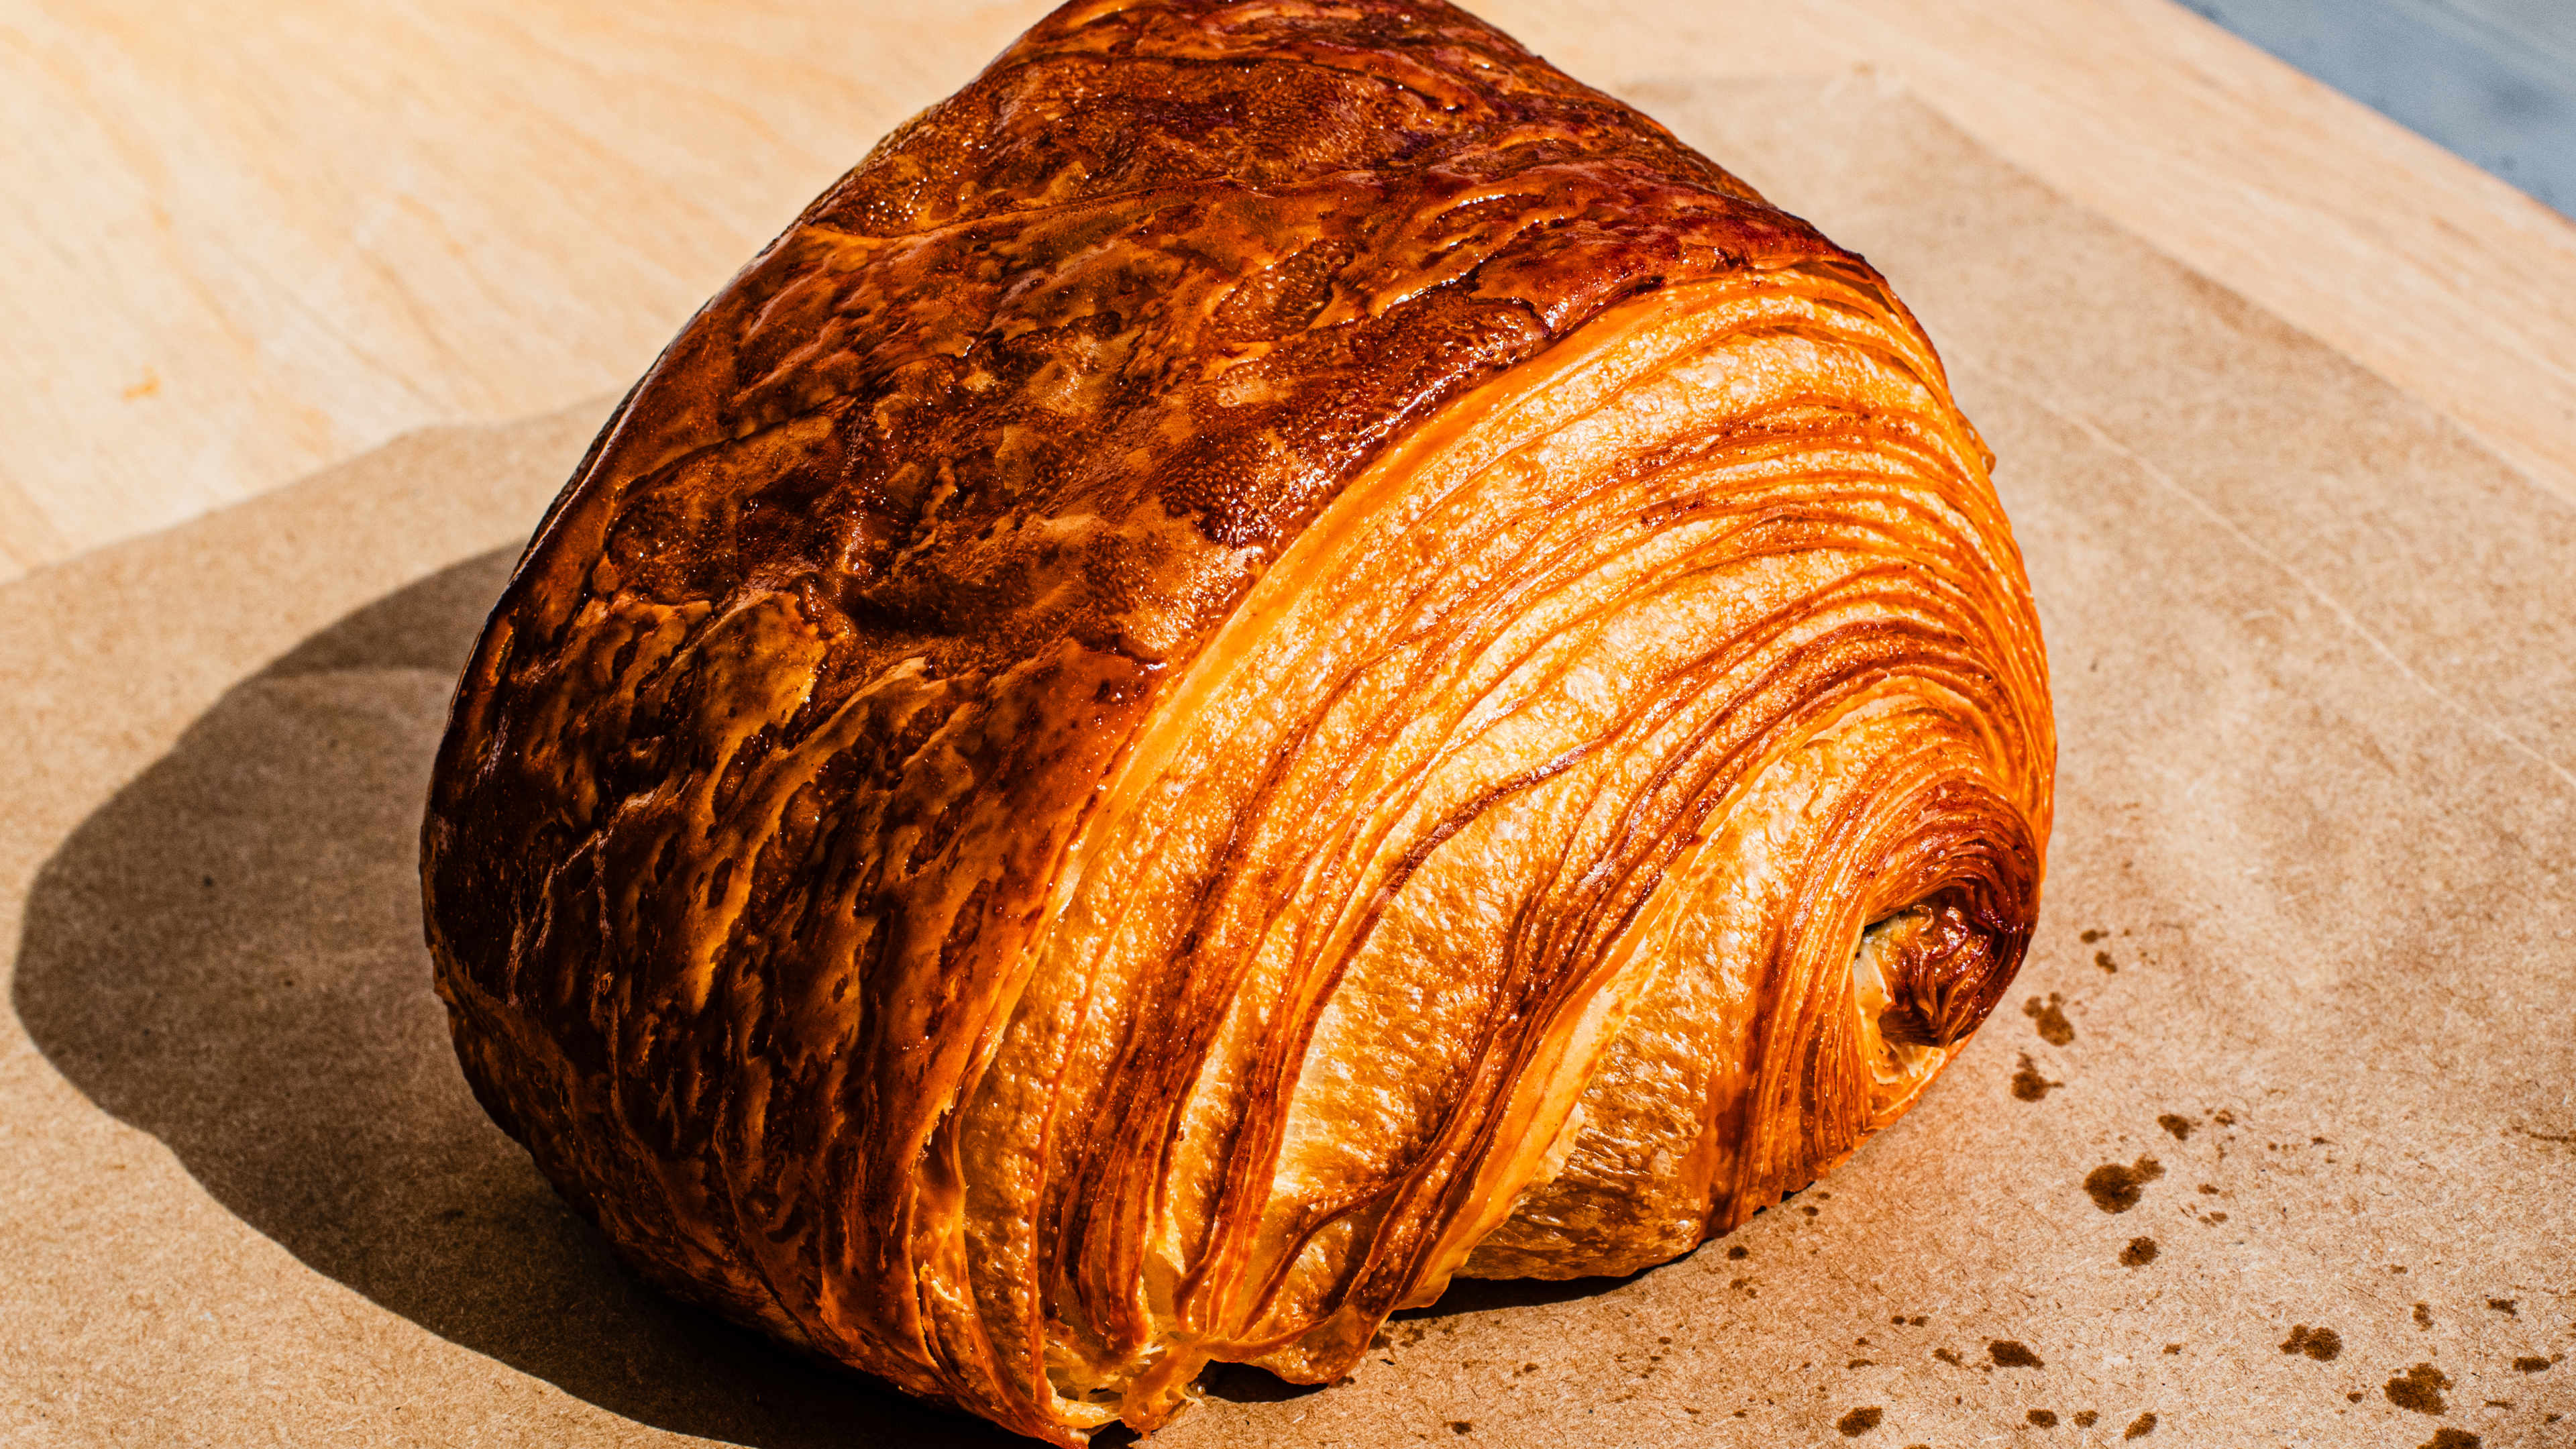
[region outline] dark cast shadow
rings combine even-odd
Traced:
[[[1030,1442],[829,1368],[662,1296],[629,1276],[475,1103],[456,1065],[420,933],[416,837],[449,690],[513,560],[497,552],[465,562],[354,613],[228,691],[166,755],[86,820],[40,871],[29,900],[14,987],[15,1009],[51,1063],[102,1108],[164,1142],[217,1201],[311,1267],[425,1328],[627,1418],[664,1429],[761,1446],[1026,1444]]]
[[[1651,1267],[1628,1277],[1594,1276],[1563,1280],[1516,1279],[1508,1280],[1453,1279],[1439,1299],[1429,1306],[1397,1310],[1373,1339],[1371,1355],[1417,1344],[1425,1335],[1424,1325],[1471,1314],[1559,1303],[1600,1295],[1659,1270]],[[1237,1403],[1275,1403],[1298,1399],[1323,1390],[1327,1385],[1289,1383],[1262,1369],[1242,1364],[1214,1365],[1201,1383],[1210,1397]]]

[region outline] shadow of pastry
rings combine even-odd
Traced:
[[[312,1267],[445,1339],[540,1378],[607,1410],[659,1428],[761,1446],[1025,1443],[1010,1434],[820,1365],[651,1290],[625,1272],[476,1103],[458,1069],[421,937],[416,835],[452,681],[513,561],[497,552],[463,563],[352,614],[225,694],[160,760],[84,822],[40,872],[29,901],[13,995],[20,1018],[53,1065],[101,1107],[164,1142],[216,1201]]]
[[[1439,1300],[1428,1307],[1398,1310],[1389,1320],[1398,1322],[1561,1303],[1609,1292],[1667,1266],[1660,1263],[1627,1276],[1590,1276],[1562,1279],[1521,1278],[1499,1279],[1454,1278]]]

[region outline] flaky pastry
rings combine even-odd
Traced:
[[[2053,730],[2035,610],[1977,435],[1953,406],[1932,346],[1877,273],[1645,119],[1436,0],[1089,0],[1062,8],[833,186],[691,321],[615,414],[532,541],[459,686],[423,833],[424,915],[460,1058],[481,1101],[640,1273],[819,1354],[1058,1444],[1169,1420],[1216,1361],[1322,1383],[1352,1370],[1385,1316],[1465,1276],[1618,1275],[1682,1254],[1820,1175],[1911,1104],[2004,991],[2031,935],[2051,806]]]

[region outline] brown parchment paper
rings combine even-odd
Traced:
[[[1437,1307],[1396,1320],[1353,1383],[1306,1392],[1234,1369],[1159,1444],[1226,1445],[2576,1444],[2576,1027],[2576,514],[2405,395],[2006,168],[1901,94],[1855,78],[1815,83],[1640,82],[1623,93],[1885,270],[1924,319],[1993,448],[2052,648],[2062,741],[2059,808],[2041,934],[2012,998],[1919,1109],[1831,1178],[1691,1257],[1624,1282],[1462,1285]],[[0,589],[0,934],[11,1006],[0,1035],[0,1439],[6,1445],[653,1443],[692,1436],[766,1446],[994,1443],[997,1432],[812,1367],[633,1285],[474,1106],[451,1059],[417,927],[414,831],[450,680],[517,546],[605,413],[605,403],[505,428],[421,434],[263,500]]]

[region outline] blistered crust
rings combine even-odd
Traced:
[[[1206,1361],[1255,1361],[1307,1380],[1346,1372],[1385,1313],[1465,1272],[1619,1272],[1682,1251],[1819,1173],[1911,1101],[2010,980],[2035,912],[2053,752],[2036,624],[1982,456],[1918,331],[1873,272],[1641,118],[1445,5],[1169,3],[1068,5],[835,185],[693,320],[624,403],[542,525],[461,681],[423,832],[424,916],[461,1059],[481,1101],[640,1271],[810,1349],[1060,1443],[1116,1416],[1149,1428],[1183,1405]]]

